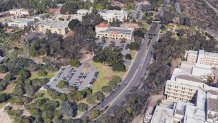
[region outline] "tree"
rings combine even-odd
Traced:
[[[31,74],[29,70],[24,69],[19,72],[19,77],[22,79],[26,79],[32,76],[31,75]]]
[[[10,97],[10,95],[5,93],[1,93],[3,94],[0,94],[0,103],[7,101]]]
[[[78,101],[82,99],[84,99],[84,98],[86,94],[84,92],[80,91],[78,91],[72,90],[68,95],[68,99],[70,99],[72,101]]]
[[[131,42],[131,43],[126,45],[126,49],[127,48],[131,50],[139,50],[140,48],[140,44],[136,42]]]
[[[126,71],[126,66],[121,62],[117,62],[119,63],[113,63],[112,66],[112,70],[115,71]]]
[[[79,8],[79,4],[81,3],[74,1],[71,2],[70,0],[69,2],[67,2],[63,5],[61,9],[61,13],[65,14],[69,13],[67,14],[76,14],[76,13]]]
[[[5,73],[9,71],[7,67],[8,66],[2,65],[0,67],[0,73]]]
[[[58,83],[57,87],[59,88],[63,88],[67,86],[68,86],[68,82],[64,81],[66,80],[62,80]]]
[[[68,27],[73,31],[80,26],[80,23],[78,19],[73,19],[69,22]]]
[[[116,19],[117,20],[113,20],[111,23],[110,21],[110,25],[116,27],[120,27],[121,22],[120,21]]]
[[[93,112],[92,110],[90,114],[92,119],[93,119],[97,118],[100,114],[100,111],[98,110],[93,110]]]
[[[46,76],[48,74],[47,71],[41,70],[39,70],[38,73],[39,76]]]
[[[130,54],[126,54],[125,57],[125,59],[129,60],[133,59],[132,58]]]
[[[103,93],[101,91],[97,91],[99,92],[94,93],[94,97],[95,96],[97,100],[102,101],[103,101],[105,97]]]
[[[70,61],[70,65],[73,67],[79,67],[80,65],[80,61],[76,59],[71,59]]]
[[[65,114],[71,117],[75,116],[76,114],[77,109],[77,105],[74,103],[72,103],[68,101],[64,101],[62,104],[62,106],[61,111]]]
[[[79,103],[77,107],[79,111],[83,111],[83,112],[87,110],[88,110],[88,105],[84,103]]]
[[[16,84],[15,89],[14,87],[13,94],[14,94],[21,97],[25,92],[22,84]]]
[[[109,86],[103,86],[101,90],[103,91],[101,92],[107,93],[111,93],[112,92],[112,88]]]

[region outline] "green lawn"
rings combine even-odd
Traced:
[[[39,77],[38,72],[36,72],[32,73],[31,78],[30,79],[43,78],[50,78],[54,77],[57,72],[58,71],[53,71],[55,72],[47,72],[49,73],[45,76],[40,76]]]
[[[143,25],[143,29],[145,30],[149,30],[148,29],[150,25],[145,22],[141,25]]]
[[[93,93],[98,92],[96,91],[100,91],[103,86],[107,86],[109,82],[112,78],[114,76],[121,76],[119,77],[123,78],[125,74],[125,72],[114,72],[112,69],[112,68],[107,65],[100,63],[93,62],[91,63],[94,67],[95,65],[95,68],[99,70],[99,73],[97,78],[94,84],[93,85]]]
[[[41,90],[37,93],[43,93],[43,97],[41,98],[47,98],[51,100],[52,100],[52,98],[47,92],[47,90]]]

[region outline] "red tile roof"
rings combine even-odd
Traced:
[[[101,23],[97,25],[95,26],[99,28],[104,28],[108,27],[108,24],[104,23]]]

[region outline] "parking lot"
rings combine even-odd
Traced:
[[[125,48],[127,44],[131,43],[132,42],[134,41],[128,40],[124,42],[120,41],[122,40],[107,39],[104,41],[100,40],[102,39],[97,39],[99,40],[96,40],[96,43],[101,47],[104,49],[106,47],[118,47],[122,49],[122,53],[124,56],[130,52],[130,50]]]
[[[61,80],[66,80],[64,81],[68,82],[69,86],[71,86],[75,87],[75,89],[80,91],[86,88],[87,87],[92,87],[92,85],[94,82],[98,74],[98,70],[94,68],[94,67],[89,64],[83,64],[79,67],[74,69],[70,65],[61,67],[57,74],[49,81],[48,85],[50,85],[50,87],[60,92],[64,93],[68,93],[68,89],[66,88],[61,89],[56,87]]]

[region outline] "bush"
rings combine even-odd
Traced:
[[[7,67],[5,65],[1,65],[0,68],[0,73],[5,73],[9,71]]]
[[[93,110],[90,114],[92,119],[93,119],[97,118],[100,114],[100,111],[98,110]]]
[[[80,65],[80,61],[76,59],[71,59],[70,62],[69,62],[72,67],[79,67]]]
[[[130,54],[126,54],[125,57],[125,59],[129,60],[133,59],[132,58]]]
[[[77,107],[79,111],[85,112],[84,111],[88,110],[88,105],[84,103],[79,103]]]

